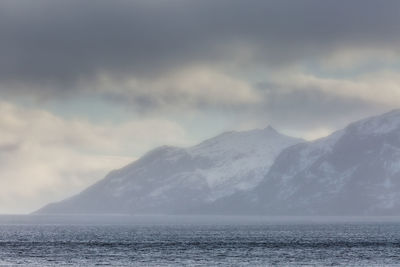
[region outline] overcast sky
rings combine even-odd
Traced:
[[[354,120],[400,107],[400,1],[345,0],[341,1],[299,0],[253,1],[217,0],[120,1],[48,0],[24,1],[4,0],[0,4],[0,213],[30,212],[51,201],[61,200],[100,179],[109,171],[135,159],[147,150],[163,144],[187,146],[224,131],[261,128],[271,125],[283,133],[308,139],[324,136]]]

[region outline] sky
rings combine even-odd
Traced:
[[[354,120],[400,108],[400,1],[347,0],[331,1],[309,0],[242,1],[238,0],[161,0],[139,1],[35,0],[2,0],[0,7],[0,213],[29,213],[50,202],[69,197],[102,178],[110,171],[133,161],[150,149],[160,145],[188,146],[227,130],[246,130],[271,125],[282,133],[311,140],[324,136]]]

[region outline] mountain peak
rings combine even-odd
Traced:
[[[277,131],[270,125],[269,125],[265,127],[264,130],[273,131]]]
[[[263,129],[261,129],[265,132],[269,133],[280,134],[277,130],[270,125],[269,125]]]
[[[261,129],[256,129],[244,131],[231,131],[225,132],[214,137],[206,140],[192,148],[208,148],[212,146],[219,149],[224,150],[228,149],[229,150],[233,149],[237,150],[244,146],[246,150],[251,148],[259,148],[263,146],[263,144],[270,143],[272,139],[276,141],[282,139],[283,141],[288,140],[299,142],[302,140],[286,136],[280,133],[270,126],[265,127],[267,128]]]

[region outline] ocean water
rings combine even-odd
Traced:
[[[391,266],[400,265],[400,219],[379,220],[359,218],[345,219],[331,218],[315,219],[261,218],[241,219],[225,217],[215,219],[172,217],[166,219],[118,217],[109,218],[97,217],[86,218],[14,216],[0,216],[0,266],[61,266],[65,265],[80,266],[95,266],[104,265],[127,266],[294,266],[302,265],[307,266]]]

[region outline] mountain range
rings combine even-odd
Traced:
[[[307,141],[282,135],[271,127],[265,129],[242,132],[228,132],[189,148],[161,147],[150,152],[131,164],[119,170],[113,171],[102,180],[75,196],[61,202],[50,204],[39,210],[38,213],[118,213],[141,214],[222,214],[241,215],[245,214],[262,215],[400,215],[400,109],[391,112],[352,123],[345,128],[319,140]]]
[[[133,213],[137,214],[184,213],[214,202],[219,199],[239,192],[252,190],[259,184],[279,153],[285,148],[297,143],[303,142],[303,140],[286,136],[279,133],[270,126],[266,128],[243,132],[227,132],[205,141],[193,147],[184,148],[165,146],[154,149],[146,154],[138,160],[121,169],[112,171],[102,180],[77,195],[58,203],[49,204],[37,212],[41,213]]]

